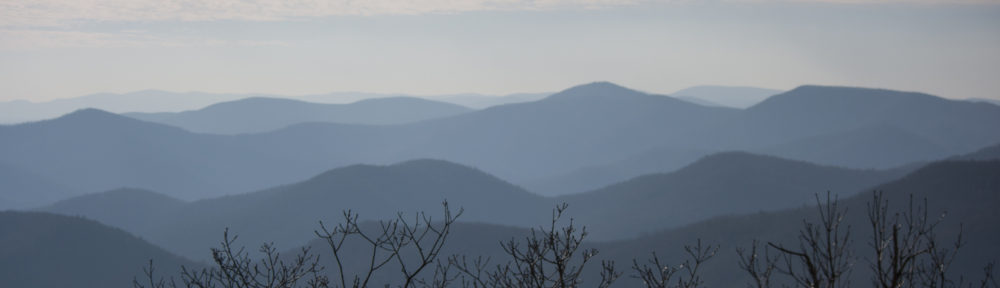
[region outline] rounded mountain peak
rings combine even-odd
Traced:
[[[594,82],[572,87],[550,96],[549,99],[583,98],[604,97],[615,97],[637,95],[647,95],[645,93],[624,87],[610,82],[603,81],[601,82]]]

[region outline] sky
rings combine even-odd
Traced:
[[[950,98],[1000,98],[1000,0],[658,0],[418,0],[250,1],[228,0],[48,0],[20,1],[0,0],[0,100],[44,101],[102,92],[120,93],[151,89],[182,92],[247,93],[302,95],[349,91],[422,95],[465,93],[499,94],[554,91],[593,81],[608,81],[647,92],[668,93],[695,85],[727,85],[787,89],[806,84],[857,86],[924,92]]]

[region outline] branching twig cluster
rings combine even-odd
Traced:
[[[771,256],[771,247],[760,244],[759,240],[754,239],[752,243],[749,251],[741,247],[737,248],[737,253],[739,257],[739,265],[741,269],[750,275],[753,281],[746,286],[750,287],[763,288],[770,287],[773,274],[776,271],[779,259],[778,255]]]
[[[687,244],[684,248],[686,255],[689,259],[676,266],[672,266],[665,264],[656,256],[655,252],[652,253],[652,258],[646,263],[640,265],[638,261],[633,259],[632,269],[635,274],[631,277],[641,280],[646,287],[651,288],[694,288],[699,287],[704,283],[699,274],[699,268],[706,262],[718,253],[719,246],[704,246],[701,239],[697,239],[697,244],[693,246]]]
[[[876,191],[873,197],[873,201],[868,203],[868,217],[872,230],[872,238],[868,244],[874,249],[874,258],[870,260],[870,266],[874,274],[872,281],[876,287],[885,288],[896,288],[914,285],[917,277],[923,277],[932,272],[917,264],[921,255],[930,255],[938,269],[945,269],[960,246],[961,242],[956,243],[956,248],[949,253],[937,249],[936,241],[933,231],[944,215],[933,221],[929,221],[926,200],[923,205],[915,206],[911,195],[908,210],[889,216],[889,204],[883,193]]]
[[[822,203],[817,194],[816,198],[820,221],[819,225],[803,220],[804,226],[799,235],[799,249],[788,248],[780,244],[770,243],[768,244],[782,253],[784,265],[778,266],[778,271],[791,277],[800,287],[819,288],[834,288],[851,286],[845,280],[852,266],[852,254],[850,250],[850,227],[841,226],[847,210],[838,208],[838,201],[830,196],[828,191],[826,203]]]
[[[235,248],[236,236],[231,237],[226,229],[220,247],[211,249],[215,267],[197,270],[181,267],[179,279],[156,277],[152,261],[144,269],[145,281],[133,280],[134,287],[164,288],[189,287],[205,288],[216,287],[256,288],[271,287],[340,287],[365,288],[377,281],[399,281],[399,287],[465,287],[572,288],[584,286],[608,287],[622,275],[611,261],[602,261],[598,274],[588,278],[585,268],[599,252],[595,249],[586,249],[583,242],[588,234],[585,227],[578,228],[571,218],[565,226],[559,225],[568,204],[556,206],[547,227],[533,228],[525,239],[504,241],[500,243],[509,260],[501,264],[490,264],[490,259],[480,257],[470,260],[466,255],[454,255],[444,260],[439,258],[452,227],[463,211],[453,214],[444,201],[444,218],[438,223],[422,212],[410,219],[399,213],[394,220],[378,221],[375,228],[363,228],[356,213],[344,211],[344,222],[332,227],[320,223],[320,230],[314,232],[330,246],[336,268],[335,283],[324,274],[317,255],[304,247],[293,257],[284,259],[271,242],[262,245],[259,250],[262,257],[255,260],[242,248]],[[872,233],[869,244],[875,254],[869,260],[873,285],[882,288],[920,287],[937,288],[965,287],[998,288],[993,263],[986,265],[982,281],[974,282],[952,277],[949,268],[964,245],[960,228],[956,242],[949,245],[941,245],[934,231],[943,217],[928,218],[927,200],[916,206],[911,196],[908,210],[891,214],[884,193],[876,192],[866,210]],[[853,264],[850,227],[843,223],[846,212],[828,192],[825,204],[817,195],[819,225],[804,220],[796,249],[769,242],[766,246],[755,240],[749,249],[737,248],[740,268],[753,279],[747,286],[761,288],[772,286],[775,272],[786,275],[799,287],[818,288],[850,287],[849,277]],[[704,284],[700,274],[704,263],[718,254],[719,246],[705,246],[699,238],[697,244],[684,247],[688,259],[676,266],[665,264],[654,252],[646,264],[633,259],[632,277],[642,281],[646,287],[695,288]],[[396,267],[400,274],[378,274],[387,267]],[[360,250],[364,256],[362,262],[354,259]],[[585,283],[585,279],[593,279],[594,283]],[[355,256],[348,259],[348,250]]]
[[[369,287],[376,272],[391,263],[398,265],[403,283],[400,287],[414,287],[419,284],[423,286],[445,287],[448,283],[448,267],[438,263],[435,267],[435,277],[429,281],[418,278],[420,274],[437,261],[440,253],[451,230],[452,225],[462,213],[461,208],[457,214],[452,215],[447,202],[443,202],[444,214],[443,221],[435,226],[432,218],[423,213],[417,213],[412,221],[406,219],[400,212],[394,220],[378,222],[379,229],[373,233],[361,228],[357,214],[349,210],[344,212],[344,222],[336,226],[329,228],[321,222],[321,231],[315,232],[318,237],[325,240],[330,248],[338,270],[339,287]],[[346,242],[353,237],[359,238],[368,246],[363,249],[368,253],[363,272],[353,277],[346,275],[343,254]],[[350,247],[356,251],[359,247]]]
[[[330,282],[328,277],[320,273],[324,268],[319,265],[319,258],[305,248],[289,262],[283,259],[273,244],[268,243],[261,246],[262,258],[256,261],[242,248],[233,248],[237,237],[230,237],[227,228],[220,248],[213,248],[212,253],[215,267],[198,270],[181,267],[180,282],[155,277],[152,261],[144,270],[148,281],[133,280],[133,285],[138,288],[192,287],[199,288],[222,287],[247,288],[336,287],[368,287],[377,271],[392,263],[398,265],[402,279],[402,287],[447,287],[454,277],[447,274],[448,266],[438,261],[438,255],[443,248],[452,226],[463,211],[452,215],[445,201],[443,221],[438,223],[423,213],[418,213],[412,221],[399,214],[394,220],[378,222],[379,230],[372,232],[362,230],[357,214],[348,211],[344,212],[344,222],[331,228],[320,223],[321,231],[314,232],[321,238],[325,240],[331,249],[338,271],[339,286]],[[365,271],[352,277],[345,275],[344,245],[350,237],[360,239],[369,246],[364,250],[370,252]],[[434,274],[429,280],[417,277],[433,266]]]
[[[309,248],[303,248],[289,263],[284,260],[272,243],[264,243],[258,251],[264,256],[255,262],[243,248],[233,248],[238,236],[231,237],[226,229],[220,248],[211,248],[215,267],[202,269],[190,269],[182,266],[180,276],[180,284],[172,278],[168,281],[162,278],[157,279],[154,274],[154,268],[152,262],[144,270],[147,281],[143,283],[133,279],[133,287],[163,288],[168,287],[194,287],[199,288],[222,287],[247,288],[292,287],[327,287],[327,278],[319,273],[324,269],[318,263],[319,257],[310,253]]]
[[[521,241],[512,240],[500,243],[505,253],[513,259],[505,263],[491,267],[489,259],[477,258],[470,262],[466,257],[452,256],[448,262],[463,274],[460,281],[464,287],[552,287],[557,288],[580,287],[583,283],[583,274],[584,268],[598,252],[596,249],[581,249],[581,245],[587,233],[585,228],[577,229],[571,218],[567,226],[558,228],[558,222],[569,205],[563,204],[554,209],[552,219],[548,228],[532,229],[529,236]],[[601,280],[595,287],[609,287],[621,274],[615,270],[613,261],[602,261]]]
[[[867,215],[872,232],[869,244],[874,255],[869,260],[873,287],[885,288],[920,287],[932,288],[986,287],[998,287],[993,275],[993,263],[988,264],[984,270],[983,280],[975,283],[960,277],[955,279],[948,270],[965,243],[962,239],[961,225],[955,242],[949,245],[941,243],[935,231],[945,215],[930,219],[926,198],[921,205],[916,205],[911,194],[908,207],[903,212],[890,212],[889,203],[883,192],[876,191],[867,206]],[[758,254],[757,241],[754,241],[751,252],[741,249],[736,250],[740,255],[740,266],[755,281],[747,286],[760,288],[770,287],[772,271],[776,270],[789,276],[798,287],[819,288],[846,287],[851,285],[845,281],[852,268],[851,252],[847,250],[850,244],[850,227],[842,229],[842,224],[846,209],[839,211],[836,199],[831,200],[828,192],[826,203],[818,203],[820,225],[805,221],[799,236],[799,250],[793,250],[772,242],[764,250],[764,257]],[[781,252],[781,257],[772,258],[768,254],[769,247]]]

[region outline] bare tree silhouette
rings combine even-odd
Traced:
[[[874,249],[874,258],[869,260],[871,268],[874,273],[872,281],[874,286],[882,288],[896,288],[915,284],[915,278],[932,272],[923,270],[918,261],[920,256],[930,254],[935,250],[932,258],[946,262],[947,255],[941,255],[939,250],[935,246],[933,231],[944,215],[932,221],[928,217],[926,199],[923,204],[916,207],[911,194],[908,210],[890,215],[888,209],[889,203],[882,191],[875,191],[872,202],[868,202],[868,217],[872,230],[872,238],[868,244]],[[952,252],[956,252],[960,246],[960,241]]]
[[[872,233],[868,244],[872,249],[872,258],[867,259],[872,273],[871,286],[883,288],[922,287],[930,288],[973,287],[998,287],[993,275],[995,266],[991,262],[984,267],[982,281],[975,282],[953,275],[949,270],[959,251],[964,245],[961,224],[954,243],[944,245],[935,231],[944,218],[944,213],[934,218],[929,217],[928,201],[917,204],[911,195],[905,211],[892,212],[887,198],[882,191],[874,191],[871,201],[867,203],[867,217]],[[736,250],[740,258],[739,266],[754,280],[747,286],[762,288],[772,286],[772,270],[789,276],[797,286],[813,288],[846,287],[851,285],[845,281],[853,268],[850,247],[850,227],[844,228],[842,222],[847,209],[839,209],[837,199],[831,199],[828,191],[826,203],[821,203],[817,194],[820,225],[803,220],[804,226],[799,235],[799,249],[795,250],[770,242],[764,248],[764,256],[759,255],[758,241],[754,240],[749,252],[741,247]],[[777,249],[781,253],[780,257],[770,257],[768,247]]]
[[[455,223],[463,211],[452,214],[448,202],[443,202],[444,217],[439,222],[422,212],[409,219],[399,212],[394,219],[379,221],[371,227],[362,224],[357,213],[343,211],[344,222],[330,228],[322,222],[315,234],[330,247],[336,268],[336,273],[326,274],[319,262],[319,256],[306,247],[290,258],[282,257],[272,243],[264,243],[258,250],[262,256],[255,259],[243,248],[236,248],[236,237],[225,231],[219,248],[212,248],[213,267],[201,269],[182,267],[178,279],[157,276],[152,261],[144,268],[145,280],[133,279],[133,286],[155,288],[174,287],[234,287],[241,288],[344,287],[361,288],[373,286],[379,271],[391,266],[398,269],[398,274],[377,280],[399,280],[398,287],[481,287],[564,288],[585,286],[609,287],[622,275],[611,261],[602,261],[598,275],[587,277],[585,268],[598,254],[597,249],[584,249],[587,227],[578,227],[571,218],[566,225],[559,225],[568,206],[564,203],[556,207],[547,226],[532,228],[528,236],[499,243],[510,260],[493,265],[488,258],[454,255],[441,260],[440,255]],[[961,277],[956,278],[948,271],[963,246],[961,228],[954,243],[941,245],[936,230],[943,217],[930,218],[926,199],[918,206],[911,196],[908,208],[901,212],[891,212],[889,202],[882,192],[875,192],[867,207],[867,216],[872,232],[869,246],[873,248],[873,257],[869,259],[873,286],[883,288],[919,287],[938,288],[962,287],[997,288],[993,262],[985,266],[982,281],[974,282]],[[752,280],[747,286],[761,288],[773,286],[775,272],[789,276],[796,286],[814,288],[851,287],[848,279],[853,265],[850,227],[843,222],[847,211],[828,191],[825,203],[816,195],[819,225],[803,220],[803,226],[799,233],[797,250],[770,241],[765,246],[755,239],[749,248],[737,247],[740,269],[751,276]],[[700,238],[696,244],[684,246],[687,260],[674,266],[665,263],[654,253],[644,264],[633,258],[631,277],[640,280],[645,287],[695,288],[704,285],[701,266],[718,254],[719,246],[704,245]],[[345,251],[365,251],[361,268],[348,273]],[[585,279],[595,279],[595,283],[585,283]]]
[[[771,278],[776,270],[780,258],[776,255],[772,257],[770,247],[765,245],[761,245],[758,239],[754,239],[752,243],[749,251],[739,246],[736,251],[739,257],[739,265],[741,269],[750,275],[754,282],[746,284],[748,287],[765,288],[771,286]],[[763,255],[760,254],[760,250],[763,250]]]
[[[651,258],[647,263],[641,264],[634,258],[632,268],[634,273],[633,277],[641,280],[646,287],[651,288],[694,288],[699,287],[705,283],[699,275],[699,268],[706,262],[718,253],[719,246],[704,246],[700,238],[695,245],[685,245],[684,249],[689,259],[676,266],[665,265],[656,255],[654,251]]]
[[[424,213],[417,213],[412,221],[408,221],[400,212],[394,220],[378,222],[379,230],[372,232],[362,230],[357,213],[344,211],[344,222],[330,228],[320,223],[321,230],[315,232],[318,237],[325,240],[331,249],[338,269],[339,287],[369,287],[373,274],[391,262],[398,263],[403,280],[401,287],[446,287],[450,284],[446,266],[434,265],[434,276],[429,280],[417,277],[436,262],[454,223],[461,214],[461,210],[453,216],[447,202],[443,202],[444,214],[443,221],[436,222]],[[319,257],[305,248],[290,262],[285,262],[272,243],[263,244],[260,249],[263,257],[255,262],[243,248],[233,248],[237,237],[230,237],[227,228],[220,248],[213,248],[212,253],[215,267],[195,270],[182,267],[180,282],[155,277],[152,262],[144,270],[147,281],[133,280],[133,286],[154,288],[173,287],[195,287],[199,288],[220,287],[254,288],[331,287],[328,277],[319,273],[325,268],[319,265]],[[344,244],[350,238],[360,238],[368,247],[364,251],[370,251],[366,271],[352,277],[345,275],[341,252],[345,249]]]
[[[332,251],[336,264],[341,287],[368,287],[374,274],[391,262],[398,264],[404,282],[400,287],[413,287],[418,284],[429,285],[427,281],[416,277],[437,261],[437,260],[454,223],[462,213],[462,208],[457,214],[452,215],[447,202],[443,202],[444,214],[443,221],[435,226],[432,218],[423,213],[417,213],[412,221],[408,221],[402,213],[398,213],[394,220],[378,222],[379,229],[373,233],[364,231],[359,224],[358,215],[348,210],[344,212],[344,222],[331,228],[320,222],[321,230],[315,232],[318,237],[325,240]],[[350,277],[345,274],[342,253],[346,241],[352,237],[360,238],[367,246],[363,251],[369,251],[367,269],[360,274]],[[437,281],[431,280],[431,284],[436,283],[442,287],[447,285],[447,281]],[[416,262],[410,262],[408,256],[415,256]],[[447,269],[440,269],[435,274],[445,273]],[[360,249],[354,246],[350,249]]]
[[[224,232],[223,240],[220,247],[211,249],[215,267],[197,270],[183,267],[180,274],[180,285],[173,279],[156,278],[152,260],[144,270],[147,280],[143,283],[133,278],[133,287],[161,288],[168,287],[195,287],[199,288],[220,287],[251,288],[292,287],[327,287],[328,282],[326,277],[320,274],[323,269],[318,263],[319,258],[310,252],[308,247],[304,248],[289,263],[282,259],[281,255],[272,243],[266,243],[260,246],[259,250],[264,256],[255,262],[244,248],[233,248],[238,236],[230,237],[228,229]]]
[[[471,262],[464,256],[452,256],[448,262],[464,274],[460,281],[463,287],[546,287],[558,288],[579,287],[583,284],[583,272],[585,267],[599,251],[595,249],[581,249],[581,245],[587,234],[585,227],[578,229],[571,218],[567,225],[558,229],[557,225],[568,205],[564,203],[554,208],[552,219],[548,228],[541,227],[531,229],[530,235],[521,241],[512,239],[501,243],[505,253],[512,258],[508,263],[497,265],[490,270],[489,259],[477,258]],[[608,287],[622,274],[616,271],[612,261],[602,261],[600,280],[595,287]]]
[[[783,265],[778,267],[778,271],[792,277],[799,287],[824,288],[851,287],[845,279],[853,265],[850,249],[850,226],[844,227],[842,225],[846,209],[840,210],[837,198],[832,199],[829,191],[827,197],[824,204],[816,194],[817,207],[820,221],[819,225],[803,220],[803,227],[799,234],[799,248],[794,250],[783,245],[768,242],[770,246],[783,253]]]

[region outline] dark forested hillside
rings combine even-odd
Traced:
[[[176,275],[181,265],[197,269],[197,264],[174,255],[121,230],[108,227],[92,220],[37,212],[8,212],[0,212],[0,282],[5,287],[131,287],[133,278],[143,279],[143,267],[153,260],[158,268],[160,275]]]
[[[891,168],[915,162],[925,162],[944,158],[953,154],[956,150],[947,149],[924,138],[899,128],[890,126],[869,126],[839,133],[834,133],[808,137],[761,149],[761,152],[780,157],[843,167],[858,167],[884,169]]]
[[[851,196],[839,194],[840,207],[846,211],[845,224],[850,227],[853,270],[850,283],[866,288],[870,282],[868,261],[874,257],[868,243],[871,236],[871,227],[866,216],[866,203],[873,201],[871,191],[883,191],[890,202],[890,210],[904,212],[912,195],[918,206],[926,198],[931,219],[944,216],[936,230],[941,244],[952,245],[960,228],[966,245],[961,249],[950,270],[954,274],[966,275],[966,279],[976,281],[980,279],[985,265],[1000,258],[1000,248],[996,244],[1000,239],[997,227],[1000,216],[996,208],[1000,203],[1000,161],[978,162],[977,161],[933,163],[898,180],[874,187],[866,192]],[[671,263],[680,263],[684,245],[693,243],[699,238],[706,242],[721,245],[719,255],[706,264],[704,277],[709,287],[742,287],[750,278],[738,268],[736,247],[748,248],[754,239],[797,247],[796,237],[804,219],[816,223],[818,212],[814,206],[796,209],[774,212],[760,212],[737,216],[720,217],[680,228],[652,234],[635,240],[603,243],[596,246],[606,255],[615,255],[613,259],[625,261],[636,255],[642,256],[650,250],[655,250]],[[826,194],[820,194],[824,202]]]
[[[41,209],[50,212],[72,215],[82,215],[138,234],[164,247],[188,257],[207,257],[205,249],[216,243],[224,229],[229,228],[250,243],[274,242],[283,246],[301,245],[314,237],[313,231],[319,228],[318,221],[336,222],[347,209],[360,214],[368,220],[392,217],[398,212],[437,211],[446,199],[453,207],[466,209],[463,220],[523,226],[547,215],[550,207],[549,200],[533,194],[475,169],[437,160],[416,160],[388,166],[357,165],[331,170],[305,181],[250,193],[185,203],[151,192],[139,190],[119,190],[67,200]]]
[[[718,216],[791,208],[811,203],[815,193],[829,191],[847,196],[902,176],[910,170],[856,170],[832,167],[740,152],[729,152],[708,156],[686,167],[672,173],[646,175],[590,192],[556,198],[575,207],[573,214],[581,223],[587,223],[596,239],[608,239],[617,235],[633,235],[640,232],[652,232]]]
[[[134,234],[142,236],[155,232],[168,223],[178,219],[178,212],[188,203],[162,194],[146,190],[138,189],[121,188],[104,192],[89,194],[60,201],[37,210],[72,216],[81,216],[98,221],[107,225],[124,229]]]
[[[557,196],[584,192],[598,189],[642,175],[660,173],[668,173],[684,167],[711,153],[710,151],[686,149],[666,148],[658,148],[609,163],[581,168],[564,174],[546,177],[527,181],[523,185],[528,189],[533,192],[548,196]]]

